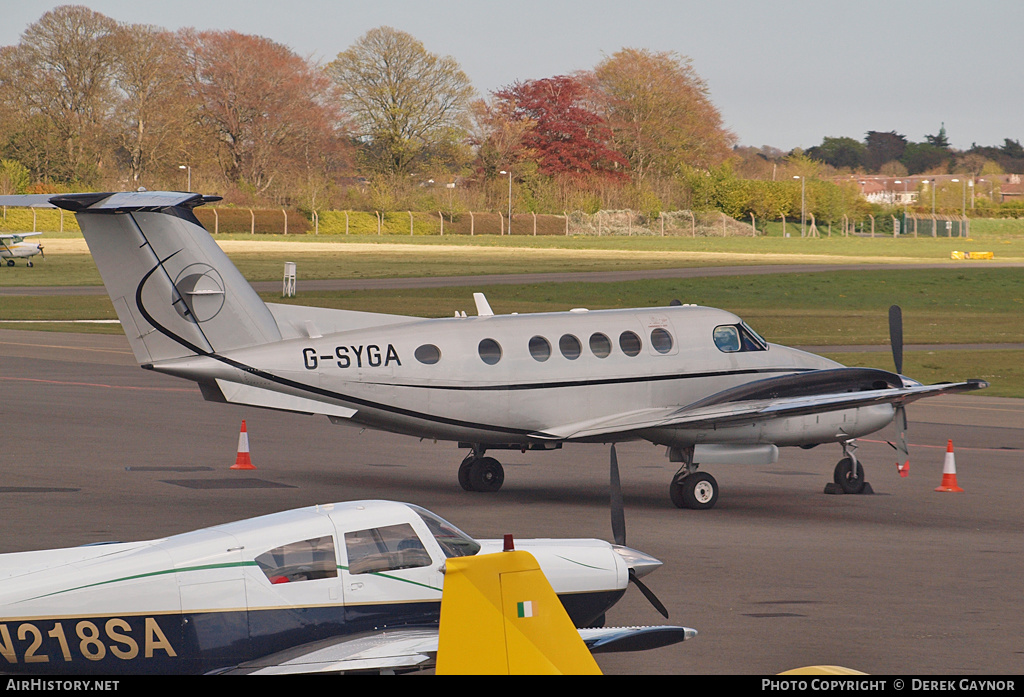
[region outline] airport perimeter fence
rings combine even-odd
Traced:
[[[319,211],[308,214],[296,210],[205,206],[194,210],[197,217],[211,233],[255,234],[374,235],[411,235],[415,236],[478,235],[554,236],[558,235],[623,236],[744,237],[763,235],[766,221],[761,219],[736,220],[717,211],[670,211],[649,215],[630,210],[604,210],[591,214],[580,211],[567,212],[562,215],[515,213],[510,220],[503,212],[413,212]],[[904,215],[868,216],[857,221],[845,216],[833,225],[817,221],[810,213],[802,226],[799,217],[783,217],[768,221],[777,229],[781,222],[781,235],[819,237],[833,235],[875,237],[969,237],[970,219],[961,215],[908,213]],[[59,209],[4,208],[0,224],[0,232],[78,232],[79,228],[73,214]]]
[[[298,213],[279,210],[196,208],[196,215],[211,232],[334,235],[404,235],[419,236],[468,235],[564,236],[573,235],[616,236],[752,236],[756,234],[752,224],[735,220],[717,211],[674,211],[651,215],[629,210],[605,210],[590,214],[580,211],[567,212],[561,215],[526,213],[513,213],[511,220],[506,213],[465,211],[459,213],[402,211],[315,211],[307,217]]]

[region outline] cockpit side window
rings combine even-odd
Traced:
[[[737,326],[728,325],[716,327],[713,334],[714,342],[720,351],[730,353],[740,351],[740,345],[739,332]]]
[[[337,577],[337,568],[333,536],[325,536],[291,543],[275,548],[256,557],[255,561],[272,584],[277,584]]]
[[[410,523],[400,524],[345,533],[345,539],[349,573],[354,575],[428,566],[431,562],[431,558]]]
[[[715,328],[713,334],[713,339],[716,346],[720,351],[728,353],[737,352],[764,351],[768,349],[767,343],[755,332],[744,323],[736,325],[721,325]]]

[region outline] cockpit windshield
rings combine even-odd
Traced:
[[[447,558],[466,556],[473,556],[479,552],[480,546],[476,541],[451,524],[430,512],[415,505],[409,506],[420,516],[438,543]]]
[[[768,350],[768,342],[764,339],[748,325],[744,322],[741,322],[741,330],[746,333],[747,337],[746,338],[758,348],[752,348],[747,350]]]

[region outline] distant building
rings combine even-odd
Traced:
[[[933,174],[902,177],[875,175],[852,175],[832,180],[838,183],[852,181],[858,185],[862,197],[870,203],[893,206],[913,206],[918,204],[921,196],[924,195],[924,204],[928,203],[930,186],[936,185],[941,186],[951,182],[958,186],[957,181],[962,181],[965,175],[951,174]],[[1024,200],[1024,175],[1016,174],[998,174],[1000,175],[971,176],[967,175],[968,199],[972,201],[974,196],[989,198],[997,204],[1005,201]]]
[[[868,202],[883,205],[892,205],[905,206],[916,205],[918,198],[917,188],[920,182],[929,179],[925,177],[896,177],[872,175],[852,178],[860,187],[861,194]],[[849,177],[842,180],[849,181]]]

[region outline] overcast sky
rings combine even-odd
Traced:
[[[284,44],[302,55],[328,62],[370,29],[385,24],[415,35],[433,53],[454,56],[482,96],[516,81],[543,78],[588,69],[625,46],[675,52],[692,58],[726,124],[742,145],[787,149],[817,145],[827,136],[862,138],[868,130],[896,131],[914,142],[938,131],[943,121],[952,146],[963,150],[973,145],[1001,145],[1004,138],[1024,140],[1024,38],[1024,0],[992,0],[981,4],[952,0],[633,0],[624,3],[607,0],[446,0],[439,2],[396,0],[162,0],[91,0],[81,3],[121,22],[151,24],[170,29],[190,27],[258,34]],[[25,28],[61,2],[45,0],[0,0],[0,45],[16,44]]]

